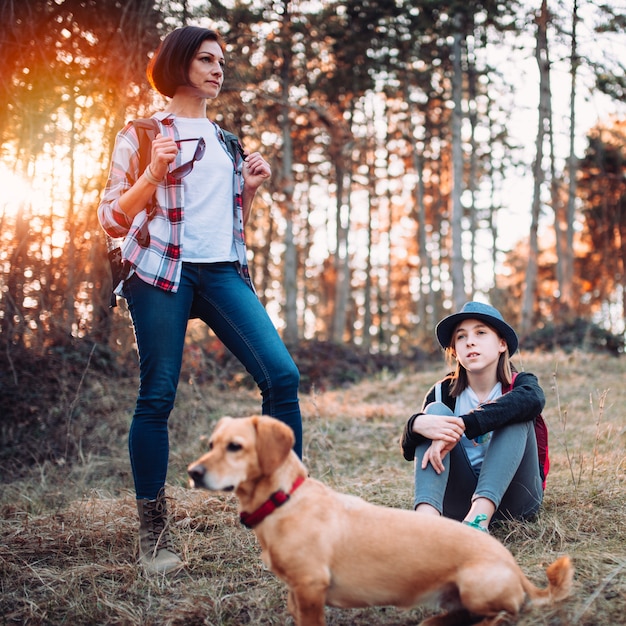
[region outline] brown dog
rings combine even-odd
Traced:
[[[247,418],[221,418],[209,440],[209,452],[188,466],[191,486],[213,490],[234,491],[239,500],[241,521],[255,531],[261,546],[263,562],[289,587],[288,608],[298,626],[325,625],[324,606],[351,607],[386,605],[408,608],[429,601],[436,601],[448,612],[424,620],[420,626],[451,626],[471,622],[486,626],[494,626],[502,618],[516,616],[527,597],[539,605],[560,600],[569,595],[574,570],[567,555],[547,567],[548,588],[539,589],[527,579],[508,550],[492,536],[452,520],[369,504],[358,497],[341,494],[307,476],[307,470],[292,450],[294,439],[290,428],[274,418],[256,416]]]

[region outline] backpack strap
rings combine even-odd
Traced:
[[[139,142],[139,168],[141,174],[151,162],[151,148],[152,142],[160,130],[157,120],[154,118],[139,118],[130,122],[136,129]]]
[[[442,400],[442,387],[441,382],[438,382],[435,386],[435,401],[437,402],[441,402]]]
[[[153,118],[140,118],[129,122],[135,127],[139,143],[139,176],[143,173],[151,161],[151,148],[152,142],[160,130],[157,120]],[[112,275],[112,288],[109,307],[113,308],[117,306],[117,297],[114,291],[117,286],[125,277],[128,273],[129,267],[122,261],[120,245],[105,232],[107,245],[108,257]],[[149,208],[153,209],[153,197],[149,202]],[[152,213],[149,209],[148,214]]]
[[[435,394],[435,400],[442,402],[453,412],[455,411],[456,402],[456,398],[451,397],[449,392],[451,381],[450,377],[447,377],[442,380],[436,383],[434,390]]]
[[[224,139],[226,146],[234,161],[236,162],[236,157],[238,153],[242,157],[240,158],[245,158],[245,153],[243,148],[236,135],[228,131],[221,129]]]

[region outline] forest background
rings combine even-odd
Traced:
[[[351,382],[368,373],[412,367],[440,355],[432,331],[437,320],[469,299],[490,300],[519,331],[524,349],[591,349],[623,354],[625,325],[626,204],[625,1],[608,4],[575,0],[529,3],[483,1],[441,2],[432,0],[161,2],[141,0],[5,0],[0,3],[1,34],[0,125],[0,394],[5,444],[64,426],[63,415],[50,415],[45,403],[64,396],[59,371],[79,383],[87,366],[114,375],[136,375],[134,337],[125,301],[110,309],[111,282],[105,237],[97,221],[97,206],[106,181],[115,134],[131,119],[149,115],[165,103],[148,88],[145,65],[165,33],[187,22],[215,28],[224,35],[227,66],[223,91],[208,113],[224,127],[239,134],[247,151],[261,150],[273,167],[273,177],[257,196],[246,234],[257,291],[297,360],[304,391]],[[191,322],[184,366],[198,383],[226,376],[245,380],[233,359],[205,326]],[[55,384],[41,386],[24,384],[35,371],[48,372]]]
[[[543,514],[534,525],[511,524],[497,533],[541,585],[545,563],[565,550],[576,558],[578,594],[562,612],[528,615],[523,624],[619,624],[624,614],[624,340],[626,236],[625,1],[539,0],[525,2],[407,0],[160,2],[137,0],[0,0],[0,377],[0,614],[6,623],[235,624],[286,623],[283,589],[258,563],[256,545],[236,523],[235,503],[185,489],[185,466],[201,449],[200,437],[224,411],[242,415],[258,410],[258,395],[250,378],[204,327],[191,323],[172,433],[171,464],[177,537],[189,562],[189,577],[170,583],[144,580],[130,558],[136,525],[125,440],[138,380],[132,328],[124,302],[110,310],[110,279],[105,238],[95,216],[116,133],[130,119],[147,116],[164,103],[149,90],[144,68],[165,32],[188,22],[218,28],[226,42],[227,70],[223,92],[208,114],[225,128],[239,134],[247,150],[260,149],[273,167],[273,178],[257,197],[246,235],[257,291],[292,351],[301,372],[307,460],[312,473],[340,489],[389,506],[410,507],[411,471],[396,449],[400,427],[436,377],[444,372],[432,331],[437,320],[472,297],[498,306],[523,336],[518,365],[536,371],[547,393],[553,467]],[[360,613],[330,612],[332,624],[409,624],[417,615],[371,610]]]
[[[0,233],[0,340],[5,354],[25,349],[38,357],[51,347],[83,340],[133,349],[125,308],[108,311],[110,284],[104,237],[95,216],[116,132],[130,119],[147,115],[163,104],[149,89],[145,76],[146,63],[165,31],[188,22],[217,28],[225,37],[228,62],[223,93],[210,109],[211,118],[240,135],[247,150],[261,149],[273,166],[273,179],[258,197],[246,234],[258,293],[290,346],[306,339],[356,345],[371,353],[433,350],[433,324],[451,309],[474,297],[498,306],[524,337],[545,327],[557,343],[554,327],[584,319],[621,338],[624,332],[626,229],[624,158],[626,127],[624,55],[625,5],[575,1],[526,3],[405,1],[193,2],[6,0],[2,1],[0,144]]]
[[[109,309],[111,285],[105,238],[96,211],[106,181],[115,134],[130,119],[146,116],[164,104],[148,87],[144,68],[164,33],[181,24],[194,23],[217,28],[224,36],[228,62],[223,92],[208,113],[224,127],[239,134],[247,151],[260,149],[273,166],[273,177],[257,197],[246,233],[257,291],[302,369],[303,389],[352,381],[363,372],[412,365],[439,355],[432,331],[437,320],[469,299],[489,300],[518,328],[525,349],[582,347],[622,354],[624,345],[626,237],[626,82],[623,63],[626,22],[623,1],[610,4],[577,1],[524,3],[411,1],[171,2],[92,0],[6,0],[0,4],[2,66],[0,121],[0,360],[0,396],[5,424],[43,424],[38,409],[47,393],[58,398],[59,389],[24,388],[24,375],[70,361],[79,377],[86,363],[115,375],[136,372],[134,340],[126,306]],[[199,383],[229,369],[229,356],[205,327],[191,323],[185,363]]]

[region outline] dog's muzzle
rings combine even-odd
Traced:
[[[208,478],[206,468],[201,464],[197,464],[188,468],[188,472],[190,479],[189,481],[192,488],[199,488],[216,491],[232,492],[235,488],[235,484],[216,484]]]
[[[204,466],[198,464],[188,468],[188,472],[190,479],[190,483],[191,487],[196,488],[206,488],[206,485],[204,483],[204,479],[206,472]]]

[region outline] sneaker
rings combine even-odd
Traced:
[[[486,533],[490,533],[489,532],[488,528],[481,523],[487,521],[487,515],[483,514],[480,514],[475,517],[473,521],[464,520],[463,523],[464,524],[471,527]]]

